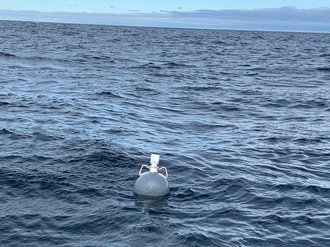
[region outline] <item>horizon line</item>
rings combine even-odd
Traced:
[[[116,13],[76,12],[63,12],[59,11],[53,12],[44,12],[33,10],[0,10],[1,20],[16,21],[44,22],[53,23],[65,23],[95,25],[130,26],[153,27],[178,28],[201,29],[230,30],[269,31],[294,32],[330,33],[330,8],[323,7],[310,9],[298,9],[294,7],[283,7],[281,8],[247,9],[231,10],[201,10],[182,12],[184,11],[166,11],[147,13],[138,12]]]

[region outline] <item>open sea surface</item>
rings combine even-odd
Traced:
[[[330,246],[330,34],[153,28],[0,21],[0,247],[26,247],[47,246],[80,247],[179,246],[270,247]],[[132,189],[141,165],[148,164],[151,153],[160,154],[160,166],[166,166],[169,173],[170,195],[163,198],[141,198],[134,195]]]

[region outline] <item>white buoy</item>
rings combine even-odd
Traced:
[[[135,194],[146,196],[163,196],[169,193],[169,187],[167,179],[168,175],[166,167],[162,167],[160,168],[158,167],[159,159],[159,155],[155,154],[151,154],[150,166],[144,165],[141,166],[139,173],[140,177],[136,180],[133,190]],[[149,171],[142,173],[142,171],[144,167],[148,169],[149,169]],[[165,171],[165,175],[159,173],[160,169]]]

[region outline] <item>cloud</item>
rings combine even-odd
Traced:
[[[158,12],[148,13],[143,13],[140,11],[131,11],[128,13],[117,14],[113,13],[87,13],[65,12],[48,12],[26,11],[8,11],[0,10],[0,15],[2,19],[35,21],[56,22],[84,23],[93,24],[122,25],[145,26],[174,27],[211,28],[228,29],[259,30],[281,30],[304,31],[313,31],[330,32],[330,8],[300,9],[292,7],[284,7],[282,8],[246,9],[224,10],[199,10],[187,12],[181,11],[168,11],[162,10]]]
[[[172,12],[173,17],[186,18],[205,18],[230,19],[234,20],[257,21],[291,21],[314,22],[330,22],[330,8],[307,9],[303,10],[292,7],[285,7],[281,8],[252,9],[228,10],[220,10],[216,11],[212,10],[201,10],[190,12]]]
[[[190,23],[208,23],[214,27],[218,26],[224,28],[249,29],[254,28],[266,30],[269,29],[285,30],[324,31],[330,32],[330,8],[303,9],[299,9],[292,7],[285,7],[281,8],[250,9],[228,10],[201,10],[189,12],[168,12],[172,19],[186,21]]]

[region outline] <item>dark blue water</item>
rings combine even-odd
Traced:
[[[13,22],[1,21],[0,29],[0,247],[19,246],[214,246],[330,246],[330,34],[172,29]],[[132,189],[141,165],[147,164],[151,153],[161,154],[160,165],[168,167],[171,192],[169,197],[151,200],[134,196]]]

